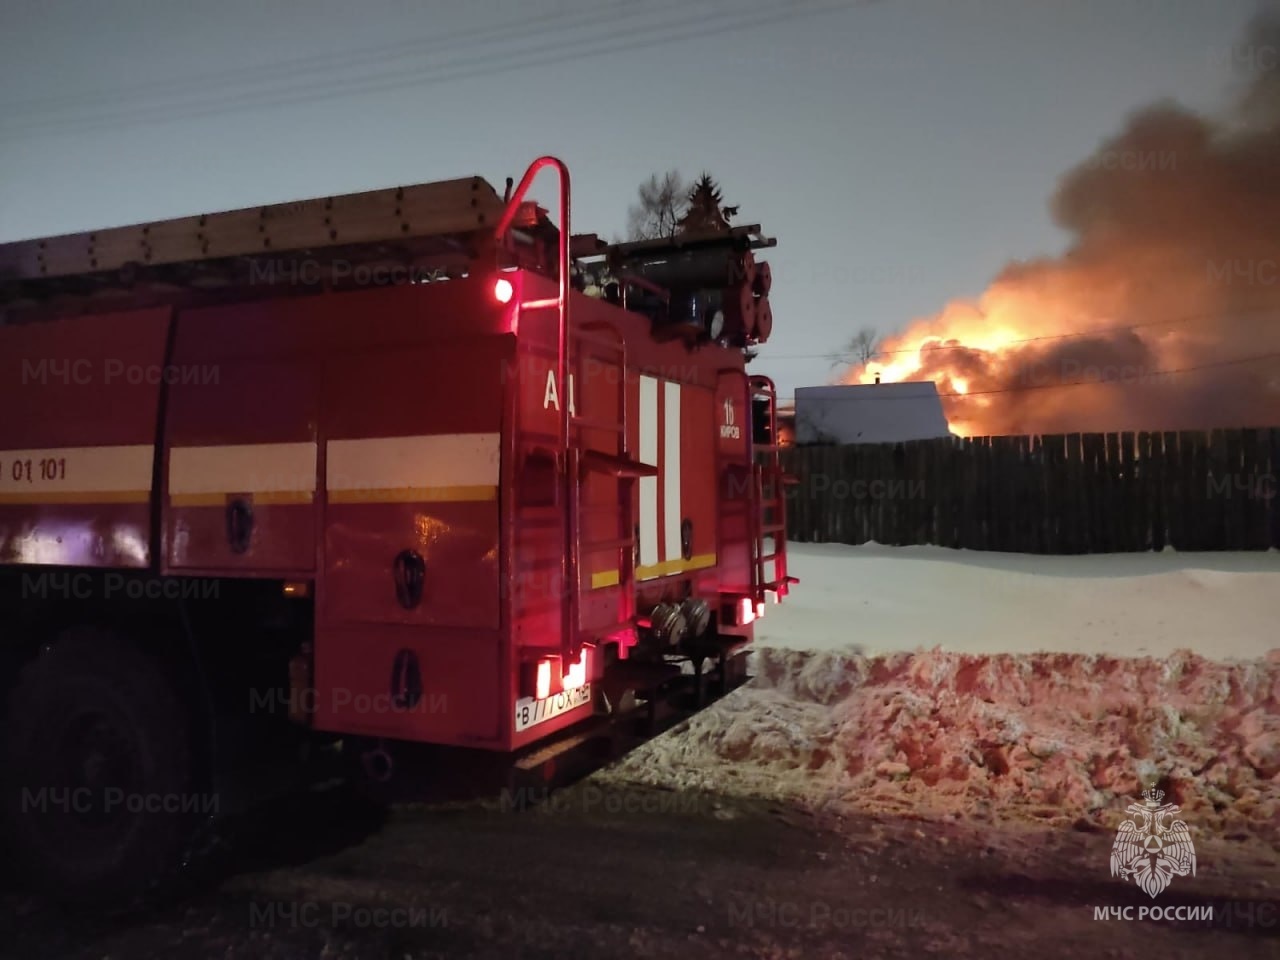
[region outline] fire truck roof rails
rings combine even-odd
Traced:
[[[571,237],[571,256],[576,260],[588,261],[603,257],[616,261],[627,261],[660,257],[672,253],[719,247],[729,247],[740,250],[748,249],[753,250],[776,247],[777,239],[765,236],[759,224],[732,227],[727,231],[688,233],[653,239],[610,244],[595,234],[578,234]]]
[[[487,269],[493,265],[495,228],[509,206],[490,184],[478,176],[410,186],[311,199],[0,244],[0,303],[46,294],[91,293],[106,288],[129,287],[142,279],[202,288],[234,285],[254,276],[254,265],[302,256],[322,265],[394,263],[459,275],[481,262]],[[539,252],[557,234],[540,207],[525,202],[504,237],[506,247],[498,256],[509,265],[529,265],[529,259],[551,268]]]
[[[619,264],[667,256],[671,254],[726,247],[737,250],[755,250],[776,247],[777,239],[765,236],[759,224],[732,227],[725,231],[715,231],[677,234],[673,236],[608,245],[602,252],[611,263]]]

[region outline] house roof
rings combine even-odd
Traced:
[[[950,432],[935,384],[931,380],[910,382],[802,387],[795,391],[797,443],[833,442],[840,443],[868,443],[893,442],[949,436]]]

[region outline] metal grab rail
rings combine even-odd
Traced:
[[[579,652],[578,613],[579,572],[577,499],[576,494],[577,471],[576,452],[572,449],[568,375],[569,365],[570,249],[570,216],[571,190],[570,175],[566,164],[555,156],[543,155],[530,165],[509,200],[495,231],[498,250],[502,250],[509,230],[535,177],[547,166],[555,167],[559,180],[558,293],[554,301],[534,301],[520,304],[525,309],[555,305],[558,313],[557,383],[564,399],[560,404],[560,432],[565,512],[565,541],[561,554],[562,614],[562,649],[566,664],[577,659]]]

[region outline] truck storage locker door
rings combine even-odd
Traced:
[[[352,334],[364,340],[328,363],[322,417],[325,444],[324,576],[318,611],[320,622],[316,652],[316,683],[326,693],[317,704],[318,727],[439,743],[491,743],[499,736],[499,504],[504,366],[513,338],[480,335],[448,342],[430,338],[431,324],[419,321],[408,333],[424,341],[370,346],[372,324]],[[416,294],[436,312],[475,310],[470,304],[446,299],[460,294],[443,284]],[[389,316],[380,319],[390,331],[395,321]]]
[[[721,590],[728,592],[746,592],[752,584],[751,562],[752,558],[751,537],[752,512],[756,509],[751,470],[751,427],[745,374],[738,371],[724,372],[718,379],[716,395],[716,443],[719,492],[720,562]]]
[[[178,316],[166,425],[166,553],[170,569],[269,577],[308,574],[315,568],[318,374],[313,352],[303,349],[313,335],[303,303],[271,302],[185,311]],[[237,543],[237,527],[245,541]]]
[[[495,338],[398,349],[394,352],[352,356],[331,367],[326,382],[324,416],[326,440],[326,616],[337,620],[494,629],[499,626],[498,587],[498,502],[501,414],[500,345]],[[418,552],[428,568],[421,602],[407,609],[398,601],[395,578],[396,558],[405,550]]]
[[[717,563],[715,497],[715,442],[712,429],[714,393],[709,389],[643,372],[635,378],[633,440],[639,461],[657,467],[657,475],[639,480],[636,512],[639,542],[637,580],[643,582],[709,569]]]
[[[158,412],[170,310],[159,308],[0,327],[0,542],[0,563],[146,567],[151,561],[151,497]]]

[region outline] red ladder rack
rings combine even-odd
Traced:
[[[779,600],[787,594],[790,585],[799,581],[787,574],[786,502],[786,488],[794,483],[794,479],[785,474],[781,466],[777,433],[777,389],[768,376],[757,375],[748,377],[749,399],[752,408],[753,444],[753,491],[759,508],[752,515],[753,602],[760,604],[771,591]],[[754,413],[756,400],[765,400],[767,404],[767,443],[756,442]],[[766,576],[766,563],[774,561],[773,577]],[[766,546],[766,538],[771,539],[771,546]]]

